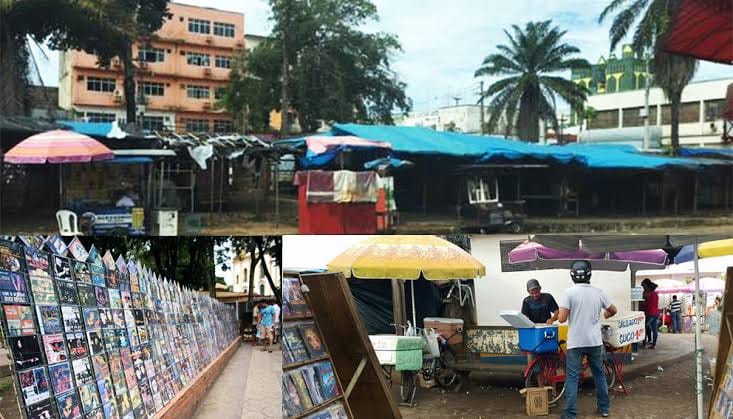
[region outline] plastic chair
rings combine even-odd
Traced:
[[[60,235],[64,237],[82,235],[78,228],[78,217],[76,213],[72,211],[66,210],[59,210],[56,214]]]

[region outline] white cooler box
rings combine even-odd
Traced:
[[[603,332],[603,341],[614,347],[618,348],[626,346],[630,344],[643,341],[645,334],[645,316],[644,312],[633,311],[633,312],[618,313],[613,318],[602,320]]]

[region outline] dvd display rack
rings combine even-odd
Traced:
[[[283,352],[283,374],[282,378],[283,406],[283,417],[295,419],[303,418],[312,419],[348,419],[352,418],[348,404],[344,397],[341,384],[334,370],[332,361],[315,321],[313,313],[301,290],[302,283],[297,275],[286,274],[283,279],[283,328],[282,332]]]
[[[93,245],[88,251],[76,237],[67,245],[58,237],[23,236],[14,241],[0,240],[0,314],[9,350],[20,410],[26,418],[54,418],[135,419],[153,417],[223,351],[238,338],[236,315],[231,307],[166,279],[136,261],[125,261],[121,255],[115,259],[109,251],[102,256]]]

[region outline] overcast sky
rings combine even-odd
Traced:
[[[460,103],[476,103],[479,81],[472,76],[485,56],[496,51],[495,46],[505,42],[503,31],[513,24],[523,25],[530,21],[553,19],[554,23],[567,31],[564,41],[581,49],[581,57],[595,63],[601,55],[608,56],[608,21],[599,26],[597,18],[607,1],[571,0],[517,0],[513,1],[449,0],[373,0],[379,9],[380,21],[367,24],[364,29],[368,31],[381,31],[396,34],[404,50],[393,58],[393,67],[403,81],[407,83],[407,94],[413,101],[416,110],[427,110],[455,103],[453,97],[458,97]],[[179,0],[179,2],[242,12],[245,16],[245,34],[268,35],[271,29],[268,0]],[[47,60],[41,57],[39,51],[34,51],[38,60],[45,85],[58,85],[58,53],[50,52]],[[730,66],[702,62],[695,80],[706,80],[733,76]]]

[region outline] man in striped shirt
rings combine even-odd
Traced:
[[[677,295],[674,295],[668,307],[669,307],[671,315],[672,325],[672,333],[681,333],[681,301],[677,299]]]

